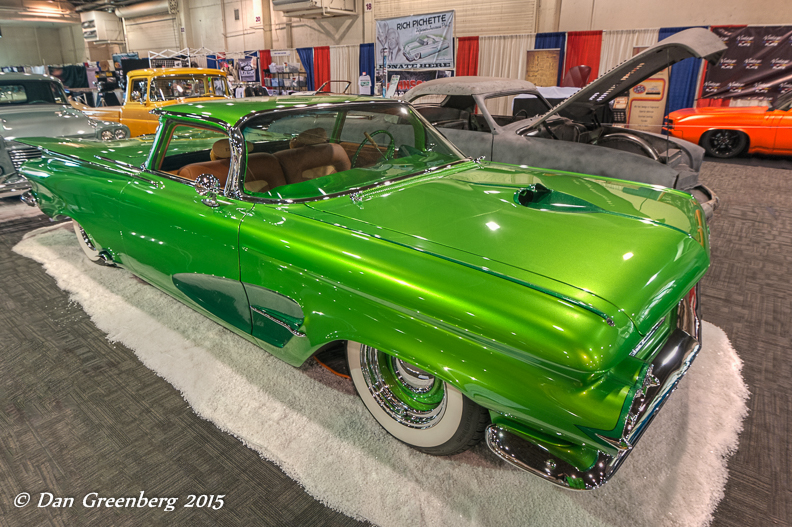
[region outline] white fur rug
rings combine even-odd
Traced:
[[[705,322],[704,347],[690,371],[621,469],[604,488],[586,493],[563,490],[496,460],[483,445],[453,458],[438,458],[420,454],[389,437],[374,421],[348,385],[317,367],[292,368],[155,289],[134,279],[127,271],[90,264],[82,255],[69,223],[32,232],[13,250],[40,263],[110,338],[133,349],[143,363],[179,390],[198,415],[209,420],[279,466],[314,497],[341,512],[385,526],[425,525],[458,527],[487,525],[634,526],[706,525],[723,494],[727,477],[726,458],[736,449],[749,394],[740,373],[742,363],[722,330]]]

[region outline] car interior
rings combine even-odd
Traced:
[[[336,118],[335,114],[323,120],[320,116],[301,116],[269,123],[265,130],[253,127],[245,132],[248,153],[243,188],[247,193],[264,193],[281,186],[299,183],[355,168],[373,167],[384,160],[401,157],[414,153],[415,134],[412,125],[378,122],[378,117],[362,115],[347,116],[343,130],[335,140],[331,136]],[[217,177],[221,188],[225,186],[230,167],[231,151],[228,138],[223,133],[181,125],[174,128],[171,138],[182,138],[197,130],[198,135],[191,138],[196,141],[179,142],[173,141],[173,148],[169,145],[159,170],[193,182],[203,173]]]

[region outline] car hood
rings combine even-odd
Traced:
[[[668,117],[673,120],[678,120],[688,118],[695,116],[715,116],[720,115],[727,116],[752,115],[760,115],[764,114],[768,111],[768,107],[758,106],[751,106],[749,107],[719,107],[691,108],[679,110],[670,113]]]
[[[96,137],[96,130],[89,118],[77,110],[69,106],[52,104],[33,104],[0,109],[0,122],[2,126],[0,133],[6,140],[13,140],[19,138],[40,136],[57,137],[82,137],[91,138]]]
[[[309,203],[310,208],[335,215],[333,222],[437,256],[485,271],[595,309],[613,318],[623,311],[644,334],[699,280],[710,263],[699,206],[688,194],[620,181],[579,177],[562,173],[512,169],[505,165],[487,164],[443,176],[426,176],[359,194],[354,201],[345,197]],[[515,193],[538,183],[551,191],[530,207],[515,203]]]
[[[711,31],[701,28],[692,28],[672,35],[617,66],[601,76],[542,116],[536,117],[529,121],[518,121],[518,128],[534,127],[552,116],[564,111],[580,112],[592,107],[606,104],[618,96],[660,71],[682,60],[693,57],[705,59],[712,63],[717,62],[726,49],[725,44]]]

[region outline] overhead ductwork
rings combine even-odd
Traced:
[[[127,19],[136,18],[160,14],[177,14],[177,4],[176,0],[156,0],[122,7],[116,7],[115,14],[120,18]]]

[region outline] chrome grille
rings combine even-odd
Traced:
[[[13,148],[8,151],[12,162],[16,170],[19,170],[23,162],[33,159],[37,159],[42,157],[41,151],[35,147],[23,147],[19,148]]]

